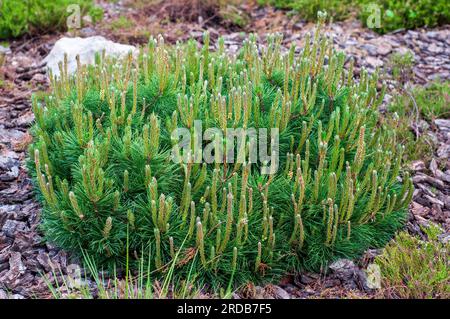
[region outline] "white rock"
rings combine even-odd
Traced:
[[[47,68],[51,70],[55,76],[59,76],[59,70],[58,63],[64,60],[64,54],[67,53],[68,61],[68,73],[72,74],[76,71],[77,65],[76,60],[76,56],[79,55],[81,64],[93,64],[95,60],[95,55],[98,51],[101,54],[104,49],[107,56],[111,56],[120,58],[126,56],[130,51],[136,54],[137,50],[134,46],[121,44],[108,40],[100,36],[94,36],[92,37],[82,38],[78,37],[72,38],[64,37],[58,40],[48,55],[43,61],[47,64]]]

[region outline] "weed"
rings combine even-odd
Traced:
[[[380,266],[382,283],[382,292],[384,297],[393,298],[411,298],[418,299],[439,298],[446,299],[450,298],[450,272],[448,260],[448,256],[450,251],[450,245],[442,243],[438,238],[442,231],[437,225],[431,225],[423,229],[429,240],[424,241],[405,232],[399,233],[384,250],[382,254],[376,258],[375,263]]]

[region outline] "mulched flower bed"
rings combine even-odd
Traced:
[[[47,89],[48,83],[44,67],[41,62],[61,34],[56,34],[12,41],[3,70],[4,83],[0,90],[0,298],[13,298],[52,297],[42,277],[43,273],[53,281],[61,281],[60,277],[54,278],[52,269],[66,274],[68,265],[78,262],[64,252],[45,242],[39,230],[40,207],[34,199],[32,186],[25,167],[26,150],[31,138],[27,131],[34,119],[30,105],[31,92]],[[424,84],[437,78],[450,80],[450,26],[432,30],[419,30],[402,32],[380,36],[370,30],[362,28],[358,21],[332,23],[326,30],[334,39],[336,48],[343,50],[355,58],[357,71],[363,66],[371,71],[386,64],[390,52],[411,50],[415,56],[414,84]],[[450,120],[437,119],[421,126],[421,134],[429,134],[435,142],[436,149],[430,162],[417,161],[412,163],[411,168],[414,172],[413,180],[416,188],[407,225],[408,232],[423,236],[419,226],[430,220],[443,226],[446,233],[442,235],[443,242],[450,239]],[[364,269],[378,252],[369,250],[363,258],[357,262],[343,261],[334,264],[327,275],[306,273],[287,277],[279,284],[262,287],[249,286],[233,296],[237,298],[325,298],[354,297],[359,298],[372,297],[377,293],[366,287]],[[244,28],[245,32],[256,31],[263,37],[268,32],[280,31],[285,34],[285,43],[296,42],[301,45],[302,35],[312,30],[313,25],[294,21],[281,11],[264,8],[248,11],[252,22]],[[236,51],[242,43],[243,35],[239,32],[230,32],[224,27],[191,22],[187,24],[179,23],[173,28],[167,26],[164,30],[179,30],[184,28],[190,32],[177,35],[170,31],[163,35],[170,41],[192,37],[201,40],[202,28],[206,27],[210,30],[213,45],[219,34],[225,36],[225,43],[229,50]],[[102,25],[80,30],[81,35],[100,34],[112,39],[123,39],[123,33],[110,31],[104,26],[125,9],[117,6],[105,6],[106,15]],[[127,42],[133,44],[143,41],[130,35]]]

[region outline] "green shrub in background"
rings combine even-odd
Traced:
[[[90,15],[94,21],[100,20],[103,15],[101,8],[95,7],[92,0],[26,0],[22,1],[12,0],[0,0],[0,39],[7,39],[13,37],[17,37],[27,33],[34,33],[47,32],[66,29],[66,19],[71,14],[67,10],[68,6],[72,4],[76,4],[80,6],[81,16]]]
[[[359,13],[360,18],[364,25],[366,25],[370,15],[374,13],[370,4],[378,5],[380,9],[380,28],[374,28],[375,32],[384,33],[400,29],[412,29],[425,26],[433,27],[450,23],[450,6],[448,0],[418,0],[414,1],[406,0],[383,0],[379,1],[367,0],[348,0],[340,1],[334,0],[330,1],[322,0],[259,0],[259,3],[265,5],[269,4],[278,8],[294,10],[298,12],[299,16],[309,21],[315,21],[317,11],[327,11],[334,20],[342,20],[350,16],[353,11]]]
[[[374,30],[380,33],[384,33],[400,29],[412,29],[425,26],[433,27],[450,23],[450,3],[446,0],[418,0],[414,1],[404,0],[400,1],[394,0],[389,0],[373,1],[363,0],[361,3],[361,19],[365,26],[371,13],[370,11],[366,10],[368,4],[374,3],[380,6],[381,10],[381,23],[380,28]]]
[[[39,196],[43,204],[42,225],[48,240],[68,250],[79,253],[83,249],[99,265],[136,264],[141,256],[151,259],[152,270],[161,274],[171,271],[176,278],[192,278],[224,287],[232,278],[237,282],[273,280],[279,275],[301,269],[319,270],[338,257],[355,258],[369,247],[382,247],[403,224],[413,188],[408,175],[398,180],[403,148],[396,143],[394,130],[379,123],[378,107],[384,96],[377,91],[377,74],[370,76],[363,70],[358,83],[354,82],[352,68],[344,70],[345,54],[332,52],[330,40],[320,36],[320,28],[298,57],[293,45],[288,53],[282,53],[280,36],[271,36],[265,49],[259,52],[254,35],[245,41],[237,57],[225,53],[223,38],[218,41],[218,51],[209,52],[209,36],[205,35],[203,48],[199,49],[196,41],[167,47],[162,38],[152,39],[134,62],[131,56],[121,64],[98,57],[95,67],[79,67],[76,77],[69,77],[61,64],[62,77],[52,80],[52,92],[42,100],[32,100],[36,122],[32,129],[34,142],[30,147],[30,170],[35,179]],[[173,130],[182,127],[193,130],[194,120],[202,120],[203,131],[209,128],[275,128],[279,128],[280,162],[278,172],[263,176],[260,170],[265,163],[248,163],[249,143],[244,142],[235,152],[244,155],[245,163],[194,163],[190,154],[188,163],[172,162]]]
[[[277,8],[284,9],[293,10],[299,14],[299,16],[308,21],[317,21],[317,11],[326,11],[334,20],[338,21],[343,20],[348,17],[355,8],[352,3],[356,1],[348,0],[258,0],[258,3],[262,5],[271,5]]]

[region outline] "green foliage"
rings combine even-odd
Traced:
[[[396,0],[384,0],[378,1],[362,0],[361,19],[365,25],[368,20],[368,16],[373,13],[367,10],[364,10],[365,6],[371,3],[375,3],[380,6],[381,12],[381,28],[376,29],[374,30],[380,33],[384,33],[400,29],[412,29],[425,26],[433,27],[450,23],[450,7],[447,0],[418,0],[414,1],[404,0],[400,1]]]
[[[124,16],[120,16],[120,17],[114,20],[110,23],[111,28],[116,31],[122,29],[129,29],[133,27],[134,25],[134,23],[126,17]]]
[[[75,77],[68,77],[65,64],[61,64],[61,77],[53,79],[51,94],[42,100],[32,99],[36,122],[32,129],[35,140],[30,147],[31,160],[29,166],[43,204],[42,225],[47,238],[65,249],[79,253],[82,248],[101,265],[136,264],[140,255],[150,258],[158,273],[163,274],[173,269],[175,278],[186,278],[190,272],[197,274],[196,282],[225,287],[231,280],[238,283],[273,280],[287,272],[301,269],[320,270],[335,258],[354,258],[370,247],[382,247],[403,224],[413,188],[408,175],[398,182],[403,149],[397,143],[392,129],[380,123],[378,109],[384,95],[376,90],[378,76],[362,71],[358,83],[354,82],[352,68],[344,70],[345,54],[332,52],[330,40],[321,36],[322,21],[312,40],[308,37],[301,53],[297,56],[293,45],[287,53],[282,53],[282,36],[270,35],[266,49],[258,51],[255,36],[249,36],[237,56],[226,55],[223,39],[219,39],[217,52],[209,52],[209,35],[205,33],[203,49],[194,40],[173,47],[165,44],[162,38],[152,39],[135,61],[131,55],[121,63],[97,56],[95,67],[80,66]],[[170,138],[174,128],[184,127],[194,131],[194,120],[202,120],[203,131],[209,128],[275,128],[279,128],[279,170],[272,175],[261,175],[261,169],[266,163],[249,163],[249,143],[242,143],[240,150],[246,163],[197,163],[192,160],[198,153],[184,153],[188,163],[175,163],[172,159],[172,148],[178,141]]]
[[[23,1],[9,0],[2,0],[0,3],[0,39],[5,39],[13,37],[18,37],[27,33],[36,33],[53,31],[58,30],[64,30],[66,27],[66,19],[72,13],[67,11],[68,6],[72,4],[79,4],[81,16],[90,15],[94,22],[100,20],[103,15],[102,9],[94,6],[92,0],[27,0]]]
[[[308,21],[316,21],[318,11],[326,11],[333,19],[338,21],[343,20],[348,17],[355,8],[354,3],[356,1],[348,0],[258,0],[258,4],[265,5],[270,4],[277,8],[293,10],[299,14],[299,16]]]
[[[450,244],[439,242],[438,236],[443,232],[438,226],[432,225],[427,228],[423,228],[429,240],[424,241],[405,232],[400,232],[390,244],[384,249],[383,254],[376,258],[375,263],[379,265],[381,270],[383,291],[386,297],[423,299],[434,298],[441,298],[446,299],[450,298],[450,271],[448,261],[448,257],[450,250]]]
[[[380,27],[373,30],[380,33],[384,33],[400,29],[412,29],[425,26],[433,27],[450,23],[450,7],[447,0],[419,0],[415,1],[403,0],[383,0],[379,1],[367,0],[343,0],[345,1],[333,0],[329,1],[323,0],[257,0],[260,4],[265,5],[269,4],[282,9],[288,9],[296,11],[301,17],[309,21],[315,21],[317,12],[320,11],[327,11],[330,16],[335,20],[343,20],[350,16],[352,12],[357,12],[365,26],[370,19],[368,18],[376,12],[369,5],[374,4],[379,6],[380,10]]]

